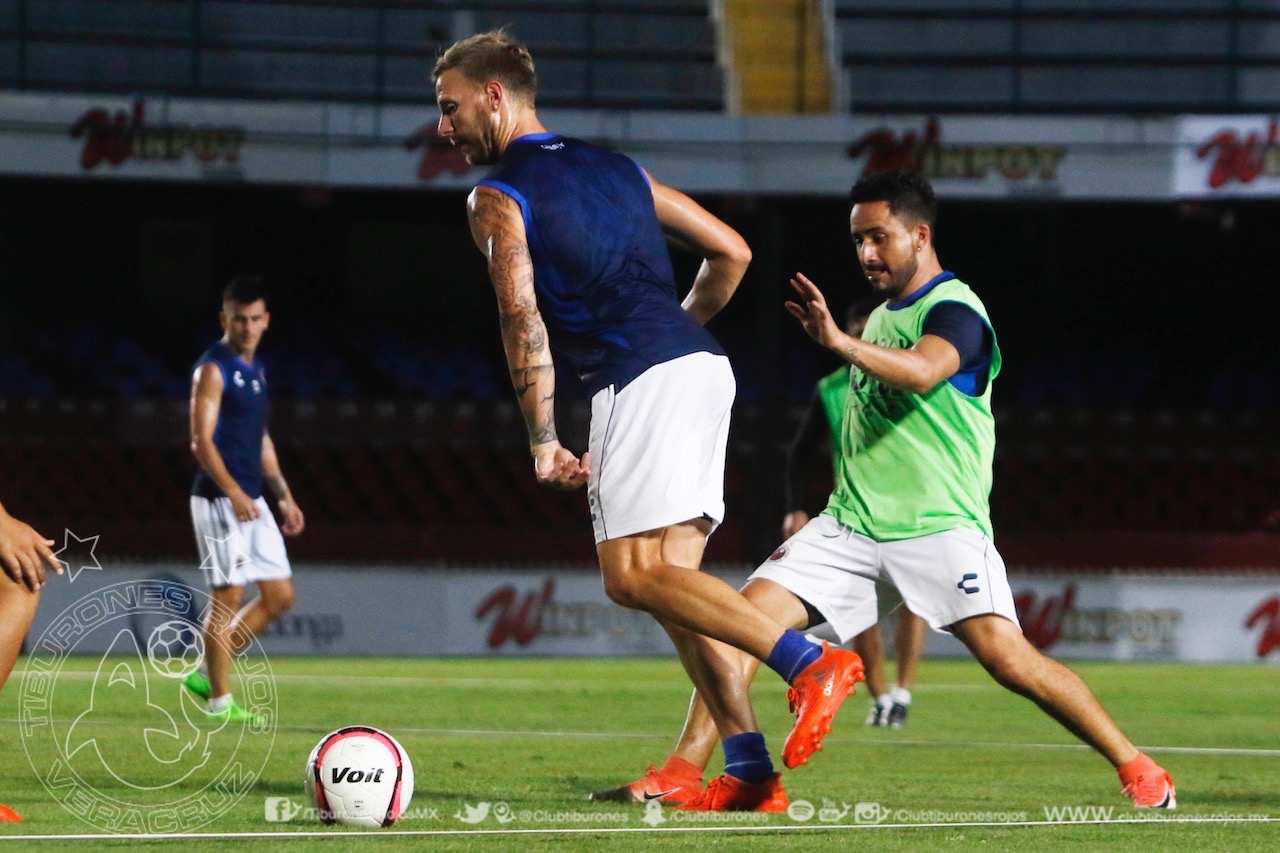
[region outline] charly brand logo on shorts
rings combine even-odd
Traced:
[[[244,721],[211,716],[182,683],[200,664],[204,649],[197,623],[213,600],[180,582],[161,578],[113,584],[81,597],[59,614],[32,645],[18,700],[20,736],[29,762],[49,794],[83,822],[108,832],[183,832],[204,825],[230,809],[251,789],[265,769],[273,744],[277,714],[277,695],[269,663],[255,639],[246,653],[231,656],[231,674],[238,701],[252,716]]]
[[[776,549],[768,558],[769,561],[776,561],[784,559],[789,552],[788,546],[784,545]]]

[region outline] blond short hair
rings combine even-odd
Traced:
[[[497,79],[509,93],[531,106],[534,104],[537,88],[537,78],[533,60],[528,50],[505,31],[495,30],[474,35],[455,43],[440,56],[431,72],[433,82],[446,71],[457,68],[469,81],[481,83]]]

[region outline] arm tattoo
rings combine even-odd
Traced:
[[[279,499],[286,499],[289,495],[289,490],[286,482],[281,474],[275,474],[266,477],[266,483],[273,494]]]
[[[860,345],[860,339],[854,338],[840,350],[838,354],[851,364],[859,365]]]
[[[521,225],[521,214],[514,200],[504,194],[477,187],[470,210],[473,236],[488,260],[488,269],[497,299],[502,337],[513,385],[529,434],[531,446],[557,440],[554,410],[555,379],[546,326],[538,308],[534,286],[533,264]]]
[[[546,385],[547,377],[554,381],[554,370],[551,364],[520,368],[514,368],[510,371],[514,388],[525,418],[531,445],[541,444],[557,439],[554,408],[554,384],[550,385],[552,390],[548,393],[539,387]]]
[[[510,339],[518,346],[522,355],[531,360],[546,355],[549,351],[546,329],[534,299],[526,297],[518,297],[514,303],[514,311],[510,313],[503,313],[500,319],[504,341]]]
[[[505,317],[510,309],[519,307],[522,301],[532,302],[533,284],[533,266],[525,238],[512,227],[509,208],[516,204],[507,196],[496,193],[478,193],[471,214],[473,234],[477,236],[488,262],[489,273],[498,298],[499,308]],[[530,294],[522,300],[521,295]]]

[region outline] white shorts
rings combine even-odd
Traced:
[[[198,552],[201,559],[200,569],[210,587],[244,586],[251,582],[289,578],[291,571],[282,535],[265,499],[260,497],[254,502],[260,513],[257,519],[245,523],[237,520],[229,498],[224,497],[211,499],[192,495],[190,505]]]
[[[978,530],[961,528],[905,540],[877,542],[840,525],[832,516],[818,515],[779,548],[750,577],[772,580],[814,606],[828,621],[831,634],[843,644],[878,621],[877,584],[887,582],[896,588],[907,607],[936,630],[947,631],[952,624],[975,615],[997,614],[1019,624],[1003,561],[991,540]]]
[[[724,517],[724,470],[731,409],[737,388],[728,358],[700,351],[651,367],[616,394],[612,385],[593,396],[589,446],[592,459],[588,493],[596,544],[699,518],[710,519],[713,529]]]

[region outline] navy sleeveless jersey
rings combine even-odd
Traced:
[[[511,142],[492,171],[480,183],[510,195],[521,207],[533,268],[538,304],[555,351],[566,358],[592,393],[613,384],[618,390],[652,366],[695,352],[725,353],[717,341],[681,308],[665,239],[655,211],[651,186],[639,166],[627,157],[580,140],[549,133],[525,135]]]
[[[237,356],[225,343],[219,342],[204,353],[193,366],[193,372],[206,363],[216,364],[222,372],[224,385],[213,441],[233,479],[255,501],[262,493],[262,458],[263,436],[267,425],[268,406],[265,374],[260,362],[250,365]],[[192,489],[192,495],[208,498],[217,498],[226,496],[202,467],[197,472]]]

